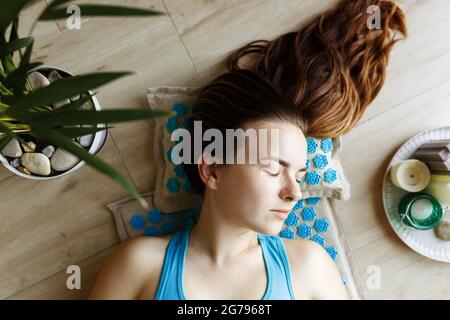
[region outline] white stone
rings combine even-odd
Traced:
[[[2,149],[1,153],[5,156],[12,157],[18,157],[22,156],[22,151],[18,142],[17,139],[14,138]]]
[[[48,78],[48,80],[52,83],[58,80],[62,79],[62,78],[58,72],[57,70],[53,70],[49,73]]]
[[[40,153],[24,153],[21,158],[21,164],[31,172],[39,175],[46,176],[50,175],[51,171],[50,162],[49,160],[44,154]]]
[[[73,155],[69,152],[61,148],[57,148],[53,154],[50,160],[51,167],[55,170],[58,171],[66,171],[70,169],[76,165],[80,160],[79,158]]]
[[[49,158],[51,158],[55,150],[55,147],[51,145],[50,145],[46,147],[42,150],[42,153],[46,155]]]
[[[60,108],[65,105],[70,103],[70,99],[64,99],[66,100],[59,101],[54,103],[53,106],[55,110]]]
[[[26,144],[22,143],[21,144],[24,151],[25,152],[34,152],[36,148],[36,144],[34,142],[30,141],[29,141],[25,143]]]
[[[48,79],[43,75],[40,73],[36,71],[31,73],[28,76],[32,89],[35,90],[42,87],[48,86],[50,83],[49,79]]]
[[[20,158],[15,158],[11,163],[11,164],[14,168],[18,168],[21,164],[20,162]]]
[[[81,137],[80,136],[79,142],[83,147],[87,147],[91,146],[94,139],[94,134],[87,134],[89,135],[85,135]]]

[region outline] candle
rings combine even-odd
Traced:
[[[433,212],[433,206],[430,200],[426,199],[419,199],[415,201],[414,201],[412,205],[411,206],[411,217],[415,220],[426,220]]]
[[[434,196],[442,205],[450,206],[450,175],[438,174],[431,174],[431,180],[424,192]]]
[[[419,160],[415,159],[408,159],[410,160],[401,161],[392,166],[390,174],[391,180],[394,185],[409,192],[418,192],[424,190],[430,182],[431,176],[430,172],[426,164]]]
[[[398,211],[401,217],[401,221],[407,226],[409,226],[419,230],[427,230],[436,227],[441,221],[443,213],[443,209],[438,200],[429,194],[421,193],[409,193],[402,198],[398,206]]]

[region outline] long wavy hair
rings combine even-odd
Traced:
[[[298,125],[306,135],[319,138],[333,138],[349,132],[357,123],[368,106],[378,94],[384,83],[391,49],[398,40],[407,37],[406,19],[401,9],[393,1],[371,0],[342,0],[335,8],[320,15],[307,24],[299,31],[287,33],[273,40],[259,40],[251,42],[231,54],[226,61],[228,71],[218,76],[201,90],[196,100],[194,109],[189,122],[189,130],[193,135],[193,121],[202,121],[202,132],[213,127],[225,133],[226,128],[237,129],[251,121],[266,119],[282,119]],[[199,177],[197,164],[184,164],[185,171],[192,184],[195,193],[204,193],[204,184]],[[367,22],[373,13],[368,11],[369,6],[377,5],[380,15],[380,29],[369,28]],[[247,65],[242,66],[244,58]]]

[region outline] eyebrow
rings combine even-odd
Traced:
[[[290,163],[285,160],[282,159],[278,157],[272,156],[268,156],[263,159],[270,159],[278,161],[280,164],[288,168],[290,167]],[[304,167],[300,169],[296,172],[305,172],[307,171],[306,167]]]

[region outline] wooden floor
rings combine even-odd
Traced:
[[[343,138],[342,162],[352,186],[352,198],[337,205],[360,285],[366,298],[376,299],[409,298],[427,299],[450,298],[450,265],[426,259],[405,246],[391,229],[384,215],[380,189],[385,168],[398,147],[410,137],[422,130],[450,124],[450,8],[450,2],[442,0],[413,1],[405,0],[400,3],[408,19],[410,38],[394,47],[385,85],[356,128]],[[225,1],[201,0],[96,0],[95,2],[141,6],[167,12],[166,16],[136,19],[84,18],[81,30],[67,30],[65,21],[40,23],[35,31],[36,39],[34,60],[61,67],[78,74],[106,70],[131,70],[136,73],[102,88],[98,96],[103,108],[147,108],[146,87],[162,85],[186,86],[203,84],[223,69],[223,60],[229,52],[252,40],[270,39],[289,31],[296,30],[314,15],[333,5],[337,1],[293,0],[229,0]],[[0,167],[0,299],[81,299],[88,295],[103,262],[119,242],[111,213],[104,204],[129,196],[110,179],[85,166],[77,172],[49,182],[34,182],[19,177]],[[118,125],[111,130],[107,143],[99,155],[135,183],[141,192],[150,191],[155,181],[152,153],[151,120]],[[82,290],[66,289],[66,267],[72,264],[81,266]],[[381,289],[371,290],[366,284],[369,276],[368,267],[372,265],[380,266],[381,273]],[[23,35],[43,6],[42,2],[27,9],[22,18]]]

